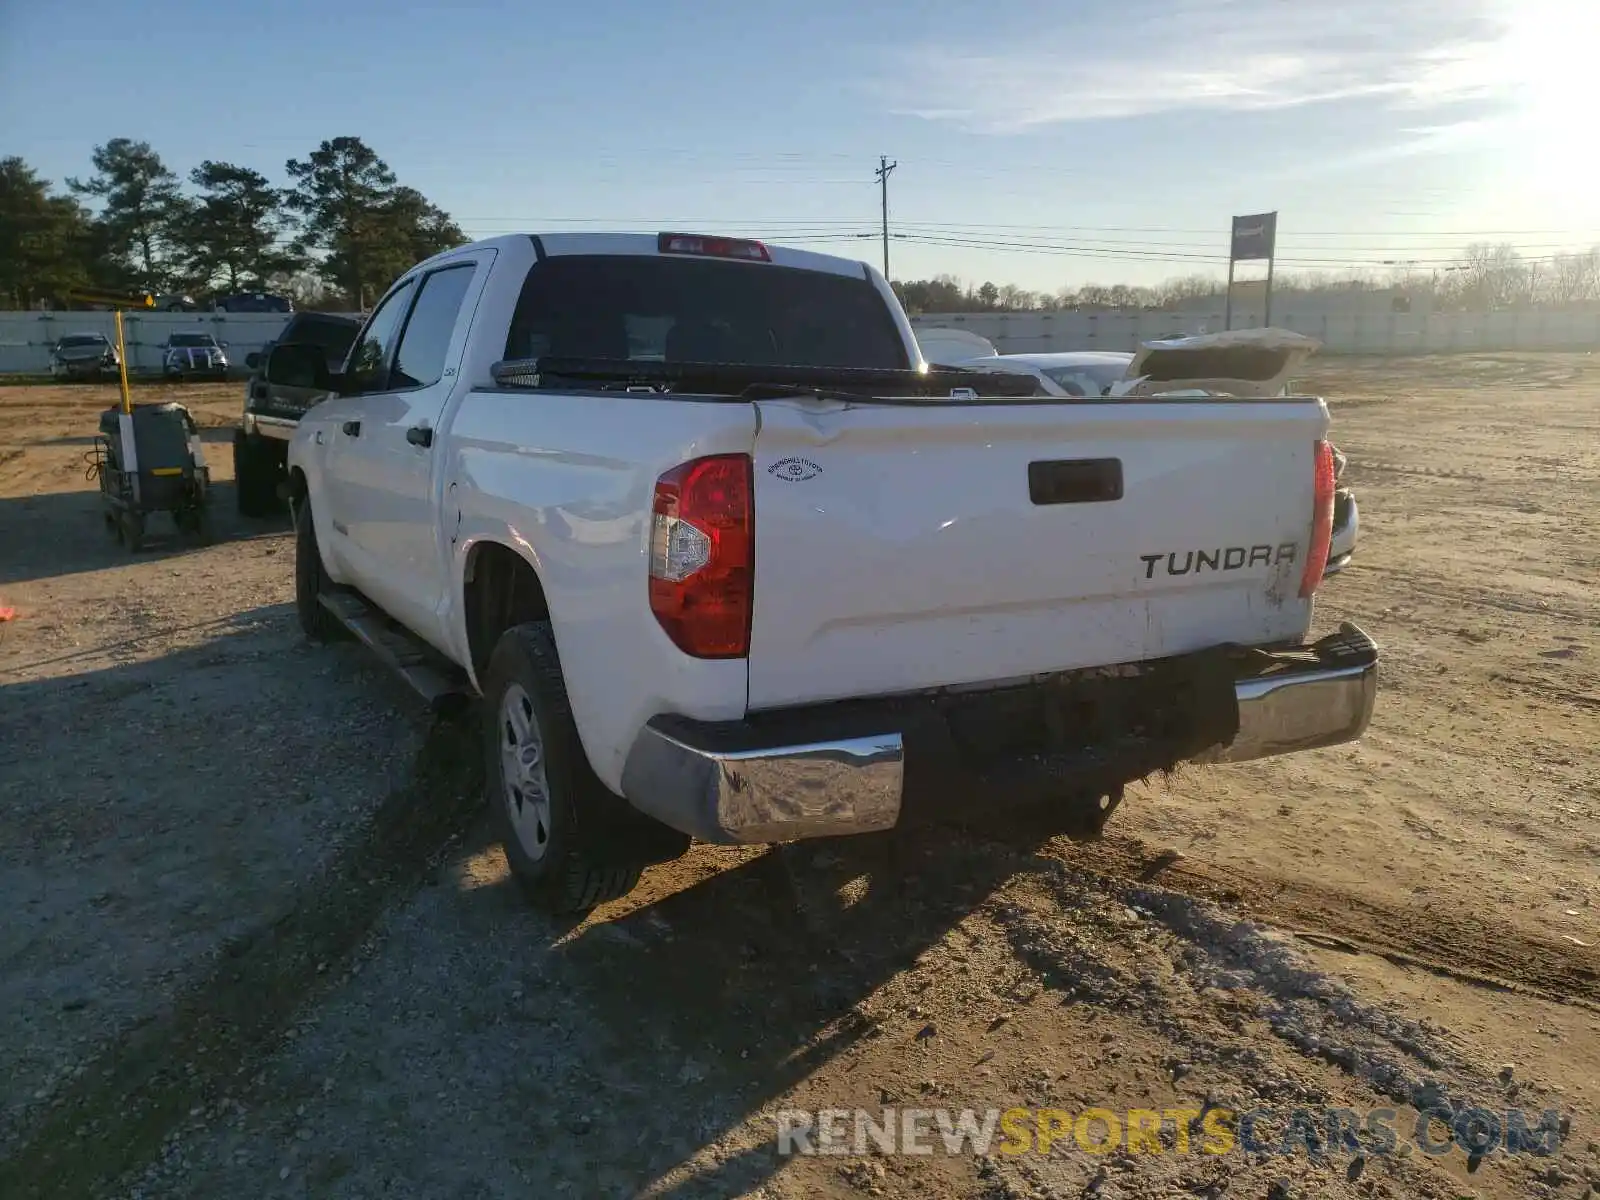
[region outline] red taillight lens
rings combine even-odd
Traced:
[[[658,252],[735,259],[748,261],[771,262],[770,254],[764,243],[755,240],[685,234],[661,233],[658,237]]]
[[[736,658],[748,655],[752,612],[754,547],[752,463],[748,455],[707,456],[681,465],[661,476],[655,487],[650,547],[649,596],[651,611],[673,642],[687,654],[699,658]]]
[[[1299,592],[1300,598],[1310,598],[1322,582],[1330,550],[1333,520],[1336,476],[1334,451],[1330,442],[1317,441],[1314,453],[1314,507],[1311,537]]]

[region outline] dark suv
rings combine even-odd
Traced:
[[[309,389],[267,383],[260,373],[274,345],[292,343],[309,343],[323,347],[330,370],[339,370],[360,327],[359,320],[334,314],[300,312],[291,317],[276,339],[244,359],[251,374],[247,384],[242,426],[234,438],[234,464],[238,511],[247,517],[264,516],[278,510],[277,484],[286,477],[287,446],[302,415],[326,394]]]
[[[293,303],[288,297],[267,293],[239,293],[216,297],[212,304],[216,311],[232,313],[289,313],[294,311]]]

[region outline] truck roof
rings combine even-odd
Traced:
[[[533,239],[544,256],[608,255],[665,257],[659,247],[660,234],[650,233],[572,231],[552,233],[528,232],[491,237],[445,251],[428,260],[428,264],[445,261],[461,253],[484,248],[505,246]],[[869,267],[862,261],[764,242],[773,265],[835,274],[862,279],[869,278]],[[695,231],[671,230],[662,232],[691,233]],[[723,235],[705,234],[697,236],[718,237]]]

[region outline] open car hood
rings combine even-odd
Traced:
[[[990,341],[969,331],[945,328],[918,328],[914,332],[923,357],[929,364],[951,366],[958,365],[977,358],[989,357],[997,355],[996,347]]]
[[[1287,330],[1268,327],[1154,340],[1143,343],[1129,365],[1123,381],[1110,388],[1110,396],[1138,396],[1187,392],[1244,397],[1268,397],[1283,394],[1292,375],[1323,346],[1319,340]]]

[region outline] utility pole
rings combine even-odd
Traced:
[[[883,274],[887,280],[889,276],[889,238],[887,189],[888,177],[898,165],[897,161],[892,163],[887,160],[886,156],[880,156],[880,165],[874,174],[880,184],[881,195]]]

